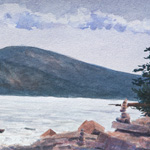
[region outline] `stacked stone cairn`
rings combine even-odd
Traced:
[[[123,102],[123,104],[121,106],[120,112],[122,112],[121,115],[121,117],[116,118],[117,123],[118,122],[131,124],[130,123],[130,118],[129,114],[126,113],[126,110],[128,106],[127,105],[127,100],[126,98]]]
[[[79,138],[78,145],[81,146],[85,144],[84,131],[82,128],[80,134]]]

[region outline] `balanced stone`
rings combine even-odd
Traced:
[[[79,138],[78,145],[82,146],[83,145],[84,145],[85,140],[84,135],[84,131],[85,130],[81,129],[80,136]]]
[[[120,112],[125,112],[127,108],[127,100],[126,98],[123,102],[123,104],[121,106]]]
[[[116,121],[123,123],[127,123],[130,124],[130,118],[129,114],[128,114],[124,112],[124,113],[121,114],[121,117],[116,118]]]
[[[121,113],[121,117],[116,118],[117,123],[118,122],[131,124],[130,123],[130,118],[129,114],[126,113],[127,105],[127,100],[126,98],[123,102],[122,106],[121,104],[121,109],[119,110],[123,113]]]

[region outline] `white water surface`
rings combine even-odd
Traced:
[[[106,131],[110,131],[114,130],[111,127],[112,121],[115,121],[116,117],[120,117],[120,107],[113,106],[107,104],[115,104],[119,103],[121,104],[124,100],[109,100],[99,99],[77,98],[66,98],[44,97],[36,97],[4,96],[0,96],[0,129],[5,129],[4,133],[0,134],[0,145],[27,145],[31,144],[37,140],[40,139],[40,135],[49,129],[53,129],[57,133],[69,131],[73,131],[77,130],[80,125],[86,120],[93,120],[105,127]],[[132,120],[139,118],[141,114],[138,110],[134,109],[128,108],[127,112],[129,113]],[[24,128],[32,128],[36,130],[27,130]]]

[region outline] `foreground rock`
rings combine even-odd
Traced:
[[[84,136],[85,138],[84,145],[78,145],[79,138],[80,134],[80,132],[76,131],[77,132],[72,132],[60,134],[55,135],[51,137],[43,139],[40,140],[30,146],[22,147],[17,146],[11,147],[5,148],[7,147],[0,149],[3,150],[100,150],[98,149],[105,150],[145,150],[141,148],[143,147],[139,147],[134,143],[132,143],[123,139],[119,138],[115,135],[111,135],[107,133],[100,133],[100,135],[94,135],[85,133]],[[123,134],[122,136],[124,136]]]
[[[139,149],[142,150],[150,150],[150,137],[148,136],[142,136],[135,133],[136,134],[123,132],[115,131],[117,132],[110,132],[108,133],[110,136],[120,140],[125,141],[125,142],[130,143],[136,146],[136,149],[139,150]]]
[[[98,136],[96,144],[96,148],[100,148],[104,150],[137,150],[137,148],[135,144],[121,139],[110,135],[105,133],[102,133]]]
[[[57,134],[51,137],[46,138],[42,138],[42,139],[36,142],[30,146],[22,146],[24,147],[19,146],[7,147],[1,149],[4,150],[58,150],[79,149],[79,150],[85,148],[92,148],[97,138],[97,135],[93,135],[85,133],[84,135],[85,139],[85,145],[81,146],[78,145],[79,138],[80,134],[80,132],[76,131],[75,132],[71,132],[59,134]]]
[[[142,125],[144,126],[137,124],[130,124],[115,122],[115,120],[112,124],[112,128],[114,128],[118,130],[119,131],[124,131],[128,132],[137,133],[143,135],[149,135],[150,137],[150,130],[148,126]]]
[[[130,124],[115,122],[112,123],[112,127],[116,129],[116,131],[114,132],[109,132],[108,134],[112,137],[114,137],[121,140],[132,143],[133,144],[136,146],[136,149],[149,150],[150,150],[150,119],[149,117],[145,117],[138,119],[135,121],[134,121]]]
[[[41,135],[41,138],[52,136],[56,134],[56,132],[51,129],[48,130],[44,133]]]
[[[136,124],[140,125],[144,125],[149,127],[150,129],[150,117],[146,116],[147,117],[140,118],[132,122],[132,124],[135,124],[138,125]]]
[[[78,130],[80,133],[81,129],[84,129],[84,133],[85,132],[89,134],[92,134],[99,135],[99,133],[104,132],[105,128],[96,122],[91,120],[92,121],[86,121],[88,120],[84,121],[80,127],[79,126]]]
[[[69,132],[60,134],[56,134],[52,136],[46,136],[38,141],[34,143],[30,146],[18,146],[6,147],[4,148],[0,147],[1,150],[99,150],[97,149],[106,150],[150,150],[150,136],[146,134],[144,130],[139,131],[143,131],[143,134],[139,134],[139,132],[137,133],[138,128],[131,128],[131,126],[139,126],[142,128],[142,126],[138,124],[139,125],[131,124],[119,123],[118,121],[116,125],[115,123],[115,128],[127,129],[125,130],[118,130],[118,129],[114,132],[104,132],[104,127],[93,121],[86,121],[79,127],[78,131],[73,132]],[[98,135],[94,135],[93,132],[96,128],[96,131],[100,131]],[[51,130],[48,130],[48,131],[44,133],[51,133]],[[119,125],[123,125],[121,127],[117,126]],[[127,128],[127,126],[130,126],[130,128]],[[139,119],[138,121],[135,123],[138,123]]]

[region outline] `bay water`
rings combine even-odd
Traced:
[[[118,107],[108,104],[121,104],[124,100],[106,99],[108,100],[102,99],[76,98],[67,98],[45,97],[32,97],[10,96],[0,96],[0,129],[5,129],[4,133],[0,134],[0,145],[29,145],[41,138],[39,136],[49,129],[51,129],[58,133],[70,131],[76,131],[81,124],[86,120],[93,120],[104,126],[106,131],[112,131],[115,130],[111,128],[112,121],[116,121],[114,120],[121,115],[120,111],[120,107]],[[126,112],[130,114],[131,120],[135,120],[141,116],[141,114],[137,109],[128,108]],[[30,128],[32,130],[26,130]]]

